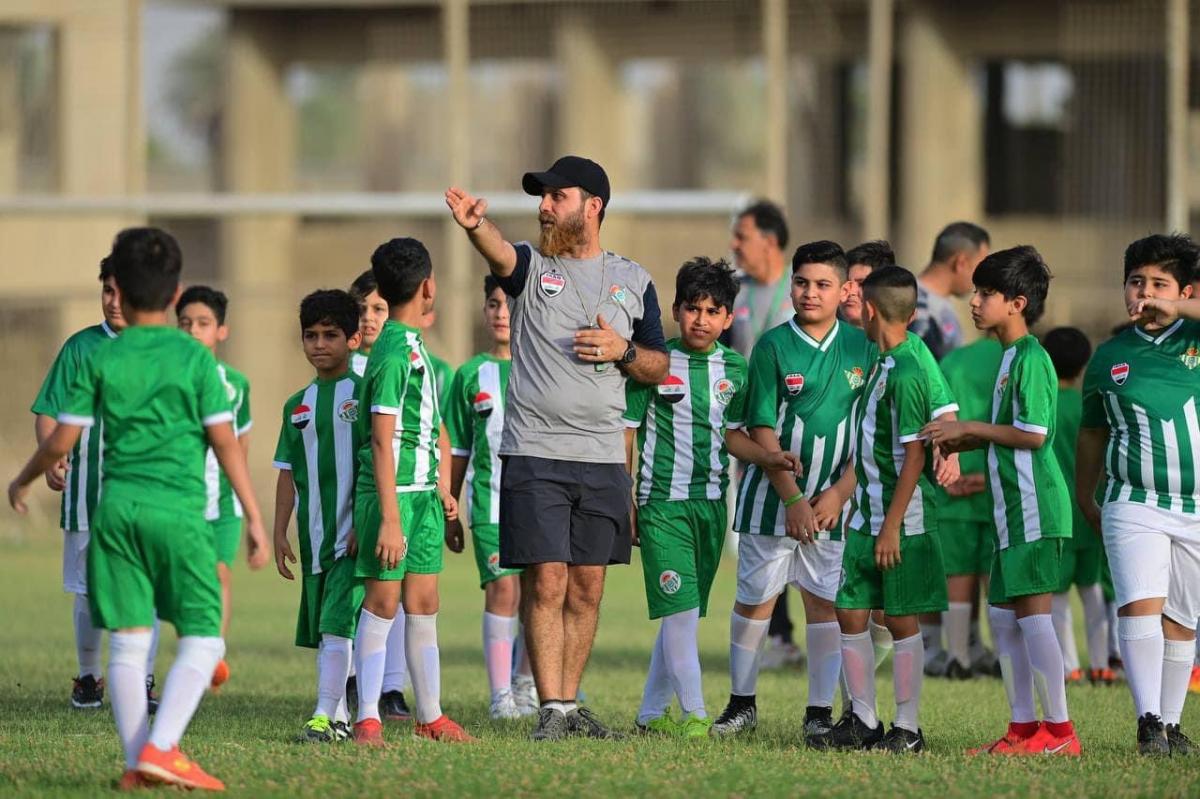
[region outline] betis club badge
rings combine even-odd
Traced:
[[[1200,365],[1200,349],[1195,346],[1190,346],[1180,358],[1182,362],[1189,370],[1193,370]]]
[[[849,385],[852,390],[856,390],[864,385],[865,381],[863,369],[856,366],[844,373]]]

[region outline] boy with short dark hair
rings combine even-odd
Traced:
[[[231,611],[231,577],[230,566],[236,557],[237,547],[243,528],[243,511],[225,473],[220,469],[214,452],[210,448],[206,457],[207,506],[205,515],[214,537],[223,598],[222,636],[227,636]],[[229,332],[226,322],[228,300],[225,293],[207,286],[197,285],[185,289],[174,306],[179,327],[206,346],[215,356],[219,344],[227,339]],[[248,380],[242,373],[218,358],[218,371],[232,405],[234,416],[234,429],[244,458],[248,463],[249,433],[252,426]],[[229,678],[228,664],[222,659],[213,676],[213,687],[217,688]]]
[[[350,362],[352,370],[361,377],[365,372],[368,355],[388,318],[388,305],[379,294],[373,272],[369,269],[359,275],[352,283],[348,293],[359,303],[360,313],[359,329],[361,338],[359,348],[352,353]]]
[[[82,365],[58,417],[59,424],[8,488],[10,504],[21,513],[29,484],[71,451],[83,428],[102,423],[105,429],[104,473],[88,551],[91,612],[99,626],[110,630],[109,687],[117,729],[124,748],[126,769],[120,787],[130,789],[149,781],[220,791],[224,786],[179,751],[178,744],[207,687],[225,646],[220,633],[222,609],[214,543],[205,519],[205,453],[210,444],[243,505],[247,523],[247,555],[251,568],[259,568],[269,558],[259,510],[232,426],[233,412],[213,354],[168,323],[167,310],[178,297],[181,257],[175,239],[157,228],[132,228],[118,234],[110,258],[128,328],[118,337],[102,343]],[[167,677],[153,728],[147,729],[146,664],[155,617],[174,624],[180,636],[176,659]]]
[[[356,395],[360,379],[350,368],[350,357],[359,337],[359,304],[344,290],[322,290],[307,295],[300,304],[301,339],[305,357],[316,370],[316,378],[286,401],[273,465],[279,470],[276,493],[274,532],[275,557],[278,573],[289,581],[295,578],[286,564],[297,560],[287,538],[288,525],[295,508],[302,577],[301,598],[295,640],[297,646],[317,649],[317,706],[297,740],[325,743],[350,737],[345,695],[357,618],[363,597],[362,583],[355,575],[355,545],[352,513],[355,476],[355,438],[360,413]]]
[[[970,304],[977,329],[995,334],[1005,349],[994,388],[991,421],[933,422],[924,431],[937,445],[951,451],[987,447],[990,489],[997,532],[997,547],[989,590],[989,615],[1013,716],[1005,736],[973,753],[1078,756],[1082,749],[1068,714],[1063,659],[1051,617],[1051,598],[1060,578],[1062,551],[1072,533],[1069,499],[1065,481],[1052,451],[1057,421],[1057,380],[1050,357],[1028,329],[1043,313],[1051,272],[1035,248],[1022,246],[989,254],[974,271],[975,294]],[[1033,699],[1036,683],[1045,721],[1038,723]]]

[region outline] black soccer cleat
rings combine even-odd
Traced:
[[[104,695],[104,683],[103,678],[98,680],[90,675],[74,678],[73,688],[70,701],[72,706],[76,709],[96,709],[101,707]]]
[[[154,674],[149,674],[146,679],[146,691],[148,715],[155,715],[159,706],[159,698],[154,689],[156,685]]]
[[[1168,756],[1172,753],[1166,731],[1160,717],[1150,713],[1146,713],[1137,720],[1137,751],[1140,755],[1153,757]]]
[[[413,718],[402,691],[388,691],[381,694],[379,706],[382,719],[393,721],[407,721]]]
[[[1179,724],[1169,724],[1164,726],[1170,751],[1171,757],[1188,757],[1193,756],[1196,752],[1196,748],[1192,741],[1181,731]]]
[[[347,679],[345,693],[345,700],[347,705],[347,709],[353,712],[357,709],[358,699],[357,680],[355,675],[350,675]]]
[[[842,750],[863,750],[870,749],[882,740],[884,736],[884,729],[882,723],[878,723],[874,729],[868,726],[852,711],[848,716],[844,715],[828,734],[828,748]]]
[[[591,711],[585,707],[578,707],[566,714],[567,730],[568,735],[602,739],[620,740],[626,738],[625,734],[612,729],[607,726]]]
[[[829,738],[834,726],[832,715],[832,708],[827,707],[809,706],[806,711],[802,729],[805,743],[810,748],[821,750],[829,748]]]
[[[962,665],[962,663],[955,658],[951,657],[947,665],[943,676],[948,679],[957,681],[973,679],[975,675],[970,667]]]
[[[925,743],[922,731],[913,732],[907,729],[892,724],[890,728],[880,741],[871,747],[872,751],[878,751],[896,754],[913,754],[923,752],[925,748]]]
[[[563,740],[568,734],[567,716],[558,709],[547,707],[541,707],[538,712],[538,723],[530,735],[530,740],[537,741],[556,741]]]
[[[730,702],[712,725],[710,732],[712,736],[725,738],[739,736],[753,732],[757,725],[757,715],[756,706],[752,704],[737,704]]]

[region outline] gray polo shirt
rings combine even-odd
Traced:
[[[658,299],[649,273],[635,262],[607,251],[592,259],[546,258],[529,242],[516,243],[517,264],[513,274],[498,281],[510,299],[512,366],[506,398],[505,424],[499,454],[600,463],[624,463],[625,375],[612,363],[597,366],[580,360],[573,351],[574,332],[593,324],[598,313],[623,337],[651,349],[665,350]]]
[[[741,276],[739,292],[735,300],[729,338],[730,345],[746,358],[750,357],[754,346],[763,333],[791,319],[795,313],[790,294],[791,275],[790,270],[786,269],[775,282],[768,284],[761,283],[746,275]]]
[[[940,360],[951,351],[962,346],[964,342],[964,332],[955,307],[952,301],[929,290],[918,279],[918,292],[915,318],[908,328],[923,340],[936,359]]]

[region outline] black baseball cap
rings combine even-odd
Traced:
[[[578,187],[601,199],[603,208],[607,207],[610,197],[610,185],[607,175],[602,167],[592,160],[577,156],[569,155],[560,158],[545,172],[526,172],[522,179],[523,190],[529,195],[540,196],[546,187],[555,188]]]

